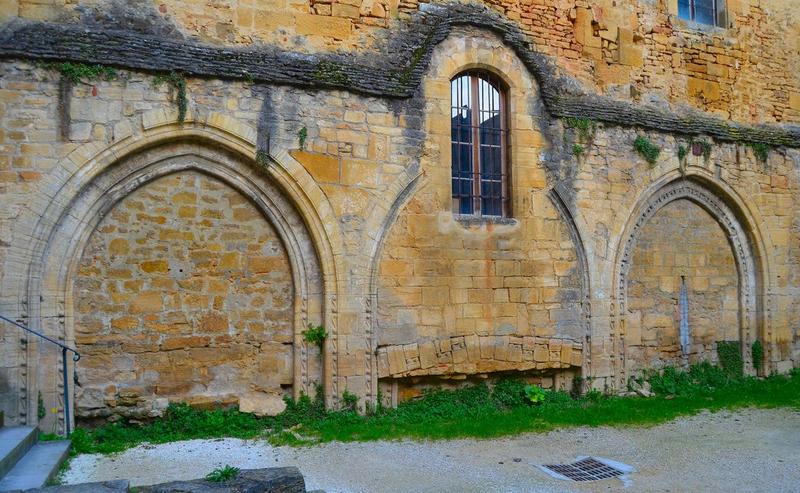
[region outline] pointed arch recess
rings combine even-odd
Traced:
[[[80,147],[67,156],[51,179],[52,198],[30,212],[37,217],[28,242],[18,254],[30,260],[27,276],[19,292],[21,307],[32,328],[73,344],[72,278],[84,245],[102,215],[130,192],[161,176],[191,169],[219,179],[249,198],[276,228],[289,253],[297,294],[295,302],[295,348],[294,389],[296,393],[308,386],[307,349],[300,333],[308,321],[319,319],[330,333],[324,352],[323,378],[327,403],[334,403],[338,397],[337,369],[338,325],[337,297],[341,290],[340,267],[342,244],[338,231],[325,227],[333,216],[333,211],[326,197],[303,167],[283,151],[272,152],[269,166],[260,169],[255,162],[255,130],[224,115],[210,114],[200,120],[191,114],[183,124],[178,124],[170,111],[157,110],[143,116],[144,133],[128,136],[105,149],[91,143]],[[38,388],[56,381],[55,368],[38,368],[37,343],[31,339],[25,347],[26,370],[19,381],[27,391],[20,415],[29,423],[35,423],[37,417],[26,411],[36,407]]]
[[[770,340],[768,314],[765,305],[769,275],[761,236],[749,213],[749,209],[738,199],[734,192],[700,174],[694,174],[684,177],[667,176],[652,187],[650,191],[643,193],[621,235],[615,263],[614,287],[615,307],[612,313],[616,320],[612,320],[612,334],[614,345],[615,372],[617,385],[624,385],[627,377],[625,366],[626,351],[624,345],[628,279],[633,253],[641,230],[653,216],[665,206],[679,199],[689,200],[706,210],[721,226],[731,246],[739,279],[740,335],[744,352],[755,338],[761,338],[766,341]]]

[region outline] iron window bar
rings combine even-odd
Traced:
[[[77,350],[36,331],[4,316],[0,315],[0,319],[40,338],[61,348],[62,356],[63,390],[64,415],[65,427],[65,432],[68,437],[71,434],[70,417],[69,390],[67,372],[67,351],[73,352],[72,358],[74,362],[80,361],[81,355]]]

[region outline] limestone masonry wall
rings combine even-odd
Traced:
[[[714,358],[716,341],[739,341],[741,337],[739,315],[738,278],[735,259],[725,233],[710,214],[690,200],[681,199],[666,205],[645,226],[639,234],[634,252],[628,286],[628,320],[625,340],[629,367],[650,368],[666,364],[681,365],[683,360],[679,338],[681,285],[685,283],[689,301],[687,305],[688,323],[692,338],[688,356],[691,361]]]
[[[75,282],[75,344],[85,358],[77,370],[81,386],[75,398],[79,418],[98,414],[148,412],[153,405],[152,399],[181,399],[192,403],[237,402],[242,394],[262,392],[280,399],[293,382],[292,345],[294,341],[292,277],[287,253],[274,229],[247,199],[227,185],[194,172],[163,177],[142,187],[121,201],[98,226],[85,248]]]
[[[68,366],[68,390],[79,419],[157,416],[170,400],[277,413],[283,397],[321,389],[328,406],[337,407],[345,391],[358,395],[362,407],[384,395],[387,404],[415,397],[423,387],[515,376],[550,387],[569,388],[576,375],[586,388],[614,391],[645,369],[716,358],[717,341],[739,341],[748,373],[786,372],[800,364],[800,25],[789,1],[726,0],[728,26],[706,27],[677,19],[675,1],[554,0],[470,2],[419,2],[411,0],[147,1],[52,2],[0,0],[0,313],[76,347],[84,357]],[[450,80],[461,71],[487,69],[506,85],[510,214],[505,219],[467,217],[452,214]],[[10,422],[39,423],[39,402],[46,408],[42,429],[63,429],[61,351],[0,323],[0,407]],[[680,288],[686,282],[691,349],[685,358],[678,343]],[[328,333],[321,351],[302,339],[308,325],[323,325]],[[650,163],[633,146],[638,136],[660,152]],[[756,340],[765,347],[764,363],[754,369],[750,350]],[[114,73],[96,77],[86,70],[105,61]]]

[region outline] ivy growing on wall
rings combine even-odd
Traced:
[[[56,70],[65,78],[74,84],[81,83],[88,83],[98,80],[112,80],[117,77],[117,73],[115,69],[111,67],[100,65],[90,65],[79,63],[64,62],[60,63],[47,64],[52,68]]]
[[[186,90],[186,80],[184,76],[177,72],[173,71],[168,74],[156,76],[153,81],[153,85],[157,87],[163,84],[168,84],[174,92],[175,103],[178,109],[178,122],[184,123],[187,111],[188,101]]]
[[[764,143],[748,142],[747,144],[751,149],[753,151],[754,155],[759,162],[763,164],[767,163],[769,153],[771,149],[769,145]]]
[[[98,80],[114,80],[117,76],[117,72],[114,68],[97,64],[91,65],[82,63],[64,62],[44,62],[36,65],[42,68],[56,71],[60,74],[58,100],[59,124],[59,132],[63,140],[69,140],[71,119],[70,113],[72,88],[77,83],[92,85],[92,94],[97,95],[96,88],[92,83]]]
[[[656,164],[660,153],[660,148],[653,144],[646,138],[642,136],[637,136],[633,144],[634,149],[649,163],[652,168]]]
[[[574,131],[575,135],[575,142],[572,146],[572,153],[578,160],[586,153],[587,149],[591,146],[597,130],[597,123],[589,118],[581,117],[568,117],[563,120],[565,127]],[[564,138],[566,144],[567,137],[565,133]]]

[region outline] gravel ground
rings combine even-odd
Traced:
[[[328,492],[589,492],[618,490],[656,492],[700,491],[800,491],[800,412],[788,409],[764,410],[751,409],[733,412],[706,413],[649,428],[573,428],[542,434],[526,434],[504,439],[420,442],[404,441],[356,443],[332,443],[304,448],[274,447],[261,440],[245,441],[236,439],[194,440],[158,445],[143,445],[112,456],[82,455],[74,458],[63,479],[67,484],[129,477],[132,485],[144,485],[173,480],[199,478],[218,467],[228,464],[242,468],[255,468],[296,465],[304,475],[308,489],[322,489]],[[616,479],[580,484],[551,478],[536,467],[540,464],[570,462],[580,455],[594,455],[629,464],[636,469],[624,482]]]

